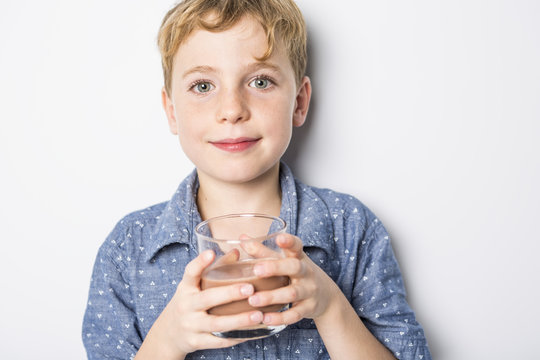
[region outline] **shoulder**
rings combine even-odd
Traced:
[[[169,202],[162,202],[146,208],[131,212],[119,220],[114,229],[124,229],[143,228],[146,226],[151,226],[156,224],[160,217],[168,203]]]
[[[373,251],[373,245],[377,248],[386,246],[389,240],[388,234],[379,218],[359,199],[352,195],[327,188],[322,188],[306,185],[297,180],[298,206],[298,218],[300,224],[305,223],[304,219],[315,218],[320,225],[320,229],[326,229],[327,239],[332,241],[333,251],[341,251],[346,255],[354,249],[361,252],[368,251]],[[312,228],[314,220],[309,220]]]
[[[356,224],[364,229],[368,228],[377,218],[373,212],[361,201],[355,196],[328,188],[323,188],[307,185],[296,179],[296,184],[299,201],[301,205],[310,204],[314,204],[331,217],[333,222],[340,221]]]
[[[131,257],[137,254],[136,250],[144,247],[155,231],[156,225],[159,221],[168,202],[163,202],[127,214],[118,221],[106,238],[99,249],[98,256],[105,257],[110,261],[114,262],[118,268],[122,269],[125,265],[125,261],[131,261]]]

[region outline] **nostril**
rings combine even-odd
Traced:
[[[249,110],[247,105],[246,100],[238,91],[234,91],[224,91],[220,100],[219,116],[218,117],[219,121],[224,122],[235,123],[245,121],[249,119]]]

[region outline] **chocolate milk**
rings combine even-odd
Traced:
[[[255,292],[259,291],[270,290],[285,286],[289,284],[289,278],[286,276],[274,276],[266,278],[259,278],[253,274],[253,267],[258,260],[237,262],[230,264],[226,264],[211,268],[203,274],[201,282],[201,288],[204,289],[220,286],[224,286],[239,283],[251,283],[254,287]],[[252,307],[245,299],[217,306],[209,309],[209,313],[215,315],[230,315],[248,311],[257,310],[264,312],[276,312],[283,308],[286,304],[274,304],[262,307]]]

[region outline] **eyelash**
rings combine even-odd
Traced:
[[[202,79],[198,79],[191,83],[188,88],[189,91],[193,91],[198,95],[202,95],[205,93],[202,93],[194,91],[194,88],[198,85],[203,83],[207,83],[211,85],[209,86],[214,86],[211,82],[210,80]],[[249,84],[254,81],[257,80],[265,80],[269,81],[270,85],[276,85],[276,84],[275,80],[271,77],[267,75],[257,75],[257,76],[251,79],[248,83]],[[260,89],[258,90],[265,91],[269,89],[270,88],[268,87],[264,89]]]
[[[193,91],[196,86],[203,83],[207,83],[211,85],[209,86],[213,86],[213,83],[212,85],[211,81],[204,79],[198,79],[191,83],[188,88],[189,91]],[[194,91],[197,95],[201,95],[205,93],[201,93]]]
[[[272,85],[276,85],[276,84],[275,80],[271,77],[267,75],[258,75],[249,82],[250,83],[257,80],[266,80]],[[261,90],[267,90],[268,88],[264,89]]]

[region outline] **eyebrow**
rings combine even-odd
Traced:
[[[196,66],[188,70],[183,73],[182,77],[185,78],[190,75],[190,74],[199,72],[206,73],[210,72],[214,73],[217,72],[213,67],[209,66]]]
[[[281,68],[274,64],[267,62],[263,61],[259,61],[251,64],[247,66],[248,71],[253,71],[263,69],[268,69],[277,72],[281,72]],[[210,66],[203,65],[199,66],[196,66],[188,70],[183,73],[182,77],[185,78],[191,74],[196,73],[217,73],[218,71],[214,68]]]
[[[247,67],[250,69],[256,70],[265,69],[269,69],[276,72],[281,72],[281,68],[278,66],[274,64],[267,62],[263,61],[259,61],[259,62],[254,63]]]

